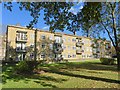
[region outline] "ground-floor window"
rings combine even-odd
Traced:
[[[25,59],[25,53],[18,53],[17,56],[17,61],[20,61]]]

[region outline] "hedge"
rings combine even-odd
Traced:
[[[115,64],[115,59],[113,58],[102,58],[104,57],[100,58],[101,63],[107,65],[111,65]]]

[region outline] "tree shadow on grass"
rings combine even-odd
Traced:
[[[74,74],[66,71],[64,72],[59,71],[61,70],[55,69],[51,68],[53,69],[45,70],[52,73],[54,73],[62,75],[66,75],[67,76],[80,78],[89,79],[93,80],[106,82],[110,83],[114,83],[119,84],[120,82],[120,80],[115,80],[104,78],[97,77],[91,76],[82,75]]]
[[[23,75],[15,74],[14,72],[14,68],[13,67],[15,66],[6,66],[4,68],[3,66],[2,80],[3,85],[4,84],[8,81],[6,80],[11,80],[15,82],[20,82],[18,81],[22,80],[25,82],[23,83],[28,83],[30,81],[34,81],[32,82],[38,83],[45,87],[48,87],[57,88],[57,86],[50,84],[52,83],[50,83],[46,81],[50,81],[58,83],[61,83],[67,80],[65,79],[60,78],[56,78],[49,76],[44,76],[39,74],[27,75]]]
[[[92,70],[100,70],[113,71],[117,72],[117,65],[102,65],[101,63],[95,62],[89,62],[75,63],[70,62],[68,63],[59,63],[61,64],[57,67],[61,69],[63,69],[61,68],[70,69],[77,69],[78,68]],[[61,67],[62,65],[62,68]]]

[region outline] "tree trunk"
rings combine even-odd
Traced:
[[[76,35],[76,32],[74,30],[73,34]]]
[[[117,63],[118,71],[120,71],[120,57],[119,50],[116,51],[117,59]]]
[[[37,28],[35,31],[34,44],[34,61],[36,61],[36,57],[37,53],[36,48],[37,36]]]

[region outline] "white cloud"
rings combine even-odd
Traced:
[[[49,26],[46,26],[41,29],[48,30],[49,28]]]
[[[72,8],[68,11],[71,12],[76,15],[77,13],[77,9],[73,7],[70,7]]]
[[[79,8],[80,9],[84,8],[83,7],[82,4]]]

